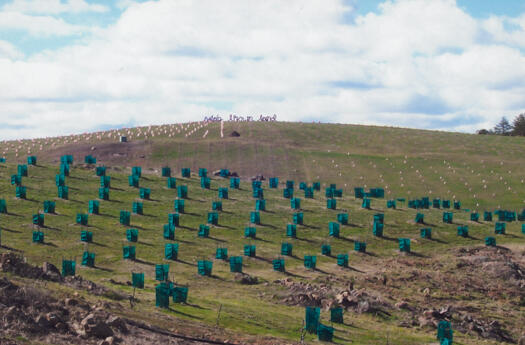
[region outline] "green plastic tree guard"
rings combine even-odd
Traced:
[[[334,210],[336,209],[337,201],[336,199],[327,199],[327,209],[331,209]]]
[[[293,191],[294,187],[294,181],[292,180],[287,180],[286,183],[286,189],[292,189]]]
[[[199,261],[198,262],[198,274],[204,276],[210,276],[212,275],[212,271],[213,263],[212,261],[201,260]]]
[[[305,310],[305,328],[307,332],[312,333],[317,333],[317,331],[320,319],[320,308],[316,307],[306,307]]]
[[[212,210],[215,211],[222,211],[223,209],[222,201],[213,201],[212,204]]]
[[[139,187],[139,182],[140,178],[136,175],[129,175],[128,178],[128,183],[130,187],[140,188]]]
[[[485,237],[485,245],[488,246],[496,246],[496,239],[493,237]]]
[[[337,257],[337,265],[341,267],[348,267],[348,254],[338,254]]]
[[[164,308],[165,309],[169,309],[169,298],[172,293],[171,283],[163,282],[161,283],[155,287],[156,299],[156,307]]]
[[[99,188],[99,199],[105,200],[109,200],[109,188]]]
[[[366,209],[370,209],[371,207],[371,200],[367,198],[363,198],[362,207],[362,208]]]
[[[101,203],[97,200],[89,200],[88,205],[88,213],[93,214],[99,214],[100,204]]]
[[[384,225],[383,223],[375,222],[373,224],[373,235],[377,237],[382,237],[383,235]]]
[[[456,210],[460,210],[461,208],[461,202],[459,201],[454,201],[454,209]]]
[[[252,190],[262,188],[262,181],[256,180],[252,180],[251,186],[252,184]]]
[[[322,325],[320,322],[317,329],[318,341],[332,342],[333,338],[334,328],[329,326]]]
[[[468,226],[458,226],[457,229],[457,235],[463,237],[467,237],[469,236],[468,231]]]
[[[254,227],[245,227],[244,232],[245,239],[246,238],[250,238],[255,239],[256,237],[256,228]]]
[[[202,189],[210,189],[211,183],[211,179],[208,177],[201,177],[200,181],[200,185]]]
[[[69,190],[67,186],[59,186],[58,189],[58,193],[57,193],[59,198],[67,200],[68,198],[68,192]]]
[[[442,208],[446,209],[450,209],[450,200],[443,200],[442,203]]]
[[[329,187],[325,189],[325,197],[328,198],[334,198],[334,189]]]
[[[62,163],[60,166],[60,174],[65,176],[69,176],[70,174],[70,165],[66,163]]]
[[[170,240],[174,240],[175,234],[175,226],[170,224],[164,224],[163,227],[163,238],[166,239]]]
[[[174,177],[168,177],[167,180],[167,188],[171,189],[175,189],[176,187],[176,178]]]
[[[330,321],[334,323],[344,324],[343,315],[343,309],[340,307],[330,308]]]
[[[18,165],[17,168],[17,173],[19,176],[26,177],[28,176],[28,169],[27,165]]]
[[[185,200],[183,199],[178,199],[174,200],[174,210],[179,213],[184,213],[185,211]]]
[[[32,224],[36,225],[40,227],[43,227],[44,225],[44,214],[43,214],[37,213],[39,214],[33,214],[32,219]]]
[[[218,225],[219,221],[219,216],[217,212],[209,212],[207,218],[207,223],[210,224],[214,225]]]
[[[168,243],[166,244],[165,245],[165,249],[164,253],[165,255],[165,259],[170,260],[177,260],[178,256],[179,244],[177,243]]]
[[[266,200],[262,199],[259,199],[255,201],[255,211],[266,211]]]
[[[496,222],[495,225],[495,234],[505,234],[506,230],[506,223],[502,222]]]
[[[453,213],[449,212],[443,212],[443,222],[445,223],[452,224],[453,220]]]
[[[13,174],[15,175],[11,175],[11,185],[13,185],[20,186],[22,183],[22,176],[21,176],[17,174]]]
[[[187,301],[188,291],[188,287],[177,286],[172,289],[172,294],[173,302],[176,303],[186,303]]]
[[[304,220],[304,217],[302,212],[298,212],[293,214],[293,223],[296,224],[302,225]]]
[[[293,245],[285,242],[281,244],[281,255],[292,256]]]
[[[250,222],[257,225],[261,224],[260,216],[260,212],[256,211],[252,211],[251,213],[250,211]]]
[[[244,256],[253,257],[257,256],[256,255],[256,246],[254,245],[244,245]]]
[[[293,189],[288,188],[284,188],[286,189],[283,189],[283,197],[289,199],[291,199],[293,196]]]
[[[43,203],[44,214],[45,213],[49,213],[51,214],[55,213],[56,204],[54,201],[46,200]]]
[[[441,341],[445,339],[447,339],[450,341],[454,340],[453,339],[453,331],[450,322],[444,320],[440,320],[438,324],[437,331],[437,339]]]
[[[17,186],[15,192],[16,197],[22,199],[26,199],[27,195],[26,191],[26,187],[24,186]]]
[[[312,184],[312,188],[316,191],[320,191],[321,187],[321,183],[317,181]]]
[[[415,223],[420,224],[424,224],[424,214],[420,213],[417,213],[415,217]]]
[[[181,176],[184,178],[190,178],[191,176],[191,169],[189,168],[182,168],[181,171]]]
[[[120,213],[120,219],[119,217],[120,224],[121,224],[125,226],[129,226],[130,224],[131,214],[129,211],[121,210]]]
[[[276,271],[281,272],[285,272],[285,260],[283,259],[274,259],[273,261],[272,259],[273,270]]]
[[[62,260],[62,275],[63,277],[70,276],[74,276],[75,274],[75,270],[76,262],[72,260]]]
[[[138,240],[138,229],[127,229],[126,231],[126,235],[127,241],[132,242],[137,242]]]
[[[141,171],[142,171],[140,166],[136,166],[132,167],[132,170],[131,175],[137,176],[139,179],[141,176]]]
[[[287,237],[296,238],[297,236],[297,228],[295,224],[287,224],[286,231],[286,235]]]
[[[307,187],[307,184],[304,182],[300,182],[299,185],[299,189],[304,191]]]
[[[421,229],[420,230],[420,237],[426,239],[431,239],[432,235],[431,228],[423,228]]]
[[[76,218],[76,224],[81,224],[79,225],[87,226],[88,224],[88,214],[83,214],[77,213]]]
[[[314,191],[313,187],[308,187],[304,189],[304,197],[308,199],[313,199],[314,197]]]
[[[433,199],[432,203],[432,207],[437,209],[441,208],[441,200],[438,198],[434,199]]]
[[[0,157],[0,163],[6,163],[6,158],[4,157]]]
[[[232,256],[234,257],[230,257],[229,261],[230,267],[230,272],[235,273],[242,273],[243,259],[241,256]]]
[[[362,199],[363,199],[365,195],[364,188],[360,187],[355,187],[354,190],[355,198]]]
[[[278,188],[279,179],[276,177],[271,177],[269,180],[269,188],[276,189],[274,188]]]
[[[229,177],[230,175],[230,173],[228,169],[220,169],[219,174],[220,177],[225,178]]]
[[[521,230],[522,234],[525,234],[525,224],[522,224],[522,226]]]
[[[0,199],[0,213],[5,214],[9,213],[7,211],[7,207],[6,200],[4,199]]]
[[[73,164],[73,156],[71,155],[64,155],[62,156],[61,157],[61,163],[66,164]]]
[[[291,209],[296,210],[300,209],[301,207],[301,202],[300,198],[292,198],[290,199]]]
[[[405,252],[409,253],[411,251],[410,246],[410,239],[406,238],[400,238],[398,239],[399,243],[399,248],[400,252]]]
[[[134,246],[123,246],[123,259],[135,260],[136,258],[136,247]]]
[[[65,176],[61,174],[57,174],[55,177],[55,183],[57,187],[66,185],[65,184]]]
[[[366,242],[362,242],[356,241],[354,243],[354,251],[364,253],[366,252]]]
[[[164,177],[170,177],[171,175],[171,168],[166,166],[164,167],[162,167],[161,172],[161,176]]]
[[[93,233],[89,231],[83,230],[82,230],[80,235],[80,239],[82,242],[91,243],[93,239]]]
[[[257,189],[253,189],[252,193],[252,197],[258,199],[264,199],[264,192],[262,188],[255,188]]]
[[[138,273],[132,272],[132,286],[135,288],[144,289],[145,284],[144,283],[145,279],[144,278],[144,273]]]
[[[185,185],[181,185],[177,187],[177,194],[178,198],[184,199],[188,198],[188,187]]]
[[[172,225],[176,227],[179,226],[180,222],[180,215],[177,213],[171,213],[169,214],[168,215],[168,224]]]
[[[339,213],[337,216],[337,220],[340,224],[345,225],[347,225],[349,220],[349,215],[346,213]]]
[[[143,215],[143,203],[141,202],[134,201],[132,204],[132,211],[134,214]]]
[[[198,237],[204,238],[208,238],[210,233],[210,227],[206,225],[202,224],[199,225]]]
[[[111,177],[109,176],[100,176],[100,187],[103,188],[110,188],[111,182]]]
[[[475,213],[471,213],[470,218],[471,221],[478,222],[479,220],[479,214],[474,212]]]
[[[96,164],[97,161],[96,158],[91,155],[86,155],[84,158],[85,165],[86,164],[90,164],[88,165]]]
[[[95,169],[96,175],[99,176],[105,176],[106,174],[106,169],[108,169],[104,166],[97,166]]]
[[[95,253],[91,253],[87,251],[85,251],[82,256],[82,265],[85,266],[90,267],[94,267],[95,265]]]
[[[140,188],[139,193],[139,197],[142,199],[149,200],[151,195],[151,190],[148,188]]]
[[[231,177],[230,180],[230,188],[233,189],[239,189],[240,187],[240,178],[236,177]]]
[[[226,188],[219,188],[218,191],[218,198],[221,199],[228,199],[228,189]]]
[[[304,267],[308,269],[315,269],[316,267],[316,256],[309,255],[305,255],[304,258]]]
[[[388,200],[387,203],[387,208],[390,209],[396,209],[396,200],[392,199],[393,200]]]
[[[339,223],[335,222],[329,222],[329,236],[333,237],[338,238],[340,233],[340,228]]]
[[[164,281],[168,279],[169,273],[169,264],[156,264],[155,267],[155,280],[160,281]]]
[[[199,168],[198,172],[198,176],[202,178],[203,177],[207,177],[207,173],[208,173],[206,168]]]
[[[44,243],[44,233],[40,231],[33,231],[32,236],[32,242],[35,243]]]
[[[228,252],[227,248],[217,248],[216,253],[216,259],[222,260],[226,260],[228,257]]]

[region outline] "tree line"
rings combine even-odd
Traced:
[[[525,136],[525,113],[518,115],[514,118],[512,124],[508,121],[506,117],[502,117],[502,119],[497,123],[493,129],[482,129],[477,131],[478,134],[482,134],[510,136]]]

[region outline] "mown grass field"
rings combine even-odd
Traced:
[[[39,158],[38,166],[29,166],[29,176],[23,178],[23,185],[27,186],[27,200],[15,199],[15,187],[10,185],[10,176],[16,173],[16,157],[10,153],[6,154],[8,162],[0,167],[0,197],[6,199],[9,215],[0,215],[3,246],[19,251],[36,265],[46,260],[60,267],[62,258],[75,258],[79,264],[83,250],[96,253],[96,268],[79,267],[76,273],[86,278],[131,293],[131,288],[110,283],[109,279],[122,282],[130,280],[131,272],[146,272],[146,289],[137,293],[138,303],[133,311],[122,301],[123,313],[156,321],[155,295],[154,264],[170,262],[170,277],[175,283],[189,285],[189,303],[185,305],[172,304],[167,314],[174,317],[214,325],[221,304],[220,326],[242,333],[273,336],[298,341],[305,308],[285,306],[274,296],[284,291],[272,281],[288,277],[301,281],[322,283],[331,275],[350,280],[363,275],[372,275],[380,271],[385,260],[400,257],[397,238],[412,238],[413,260],[447,262],[452,248],[482,246],[486,236],[494,236],[494,222],[470,222],[470,212],[454,211],[454,224],[443,224],[441,210],[413,210],[400,203],[397,210],[386,209],[386,199],[403,197],[408,199],[426,196],[461,200],[463,208],[480,211],[499,208],[520,211],[524,204],[525,194],[523,177],[525,139],[521,138],[493,137],[389,128],[339,125],[272,123],[225,123],[225,135],[235,129],[242,135],[238,138],[219,138],[219,124],[209,124],[207,137],[202,139],[203,127],[187,139],[181,133],[171,137],[160,135],[147,139],[140,155],[131,152],[125,157],[108,156],[98,162],[107,165],[111,180],[110,201],[100,201],[100,215],[89,215],[89,227],[75,224],[75,214],[88,212],[88,201],[98,197],[99,180],[93,168],[77,163],[65,183],[69,188],[69,200],[58,199],[55,177],[59,170],[56,161],[60,154],[74,152],[76,163],[83,161],[84,153],[96,155],[109,140],[94,140],[33,151]],[[435,334],[423,329],[405,328],[398,325],[399,315],[384,317],[346,313],[344,325],[334,325],[337,343],[365,344],[394,344],[425,344],[434,342]],[[219,216],[219,226],[211,226],[210,238],[198,238],[199,224],[205,224],[212,201],[218,201],[218,187],[229,187],[229,180],[213,176],[210,190],[202,189],[196,173],[199,166],[211,170],[226,168],[239,173],[243,179],[240,190],[230,189]],[[263,182],[267,211],[261,213],[261,225],[257,226],[257,240],[243,238],[255,203],[247,177],[258,173],[281,178],[279,189],[269,189],[267,182]],[[172,212],[177,190],[167,188],[165,178],[159,177],[162,165],[170,165],[179,185],[188,185],[189,196],[173,241],[163,240],[162,226],[168,222],[168,213]],[[228,263],[214,258],[216,247],[227,247],[229,256],[241,255],[245,244],[257,245],[257,258],[244,258],[244,272],[259,278],[260,285],[243,285],[235,282]],[[151,200],[144,200],[144,215],[132,215],[129,228],[119,224],[119,210],[131,211],[132,201],[140,201],[138,189],[127,185],[131,164],[144,166],[140,186],[151,189]],[[282,197],[283,182],[287,179],[296,180],[295,196],[300,197],[305,226],[298,226],[298,239],[286,238],[286,224],[292,221],[291,201]],[[42,210],[44,200],[56,200],[56,214],[45,214],[45,244],[31,244],[31,215]],[[352,189],[357,186],[386,188],[385,199],[372,199],[372,210],[361,209],[361,200],[354,198]],[[497,236],[498,246],[525,245],[525,236],[521,232],[521,222],[507,223],[507,234]],[[127,228],[139,229],[136,261],[122,260],[122,246],[128,245],[124,234]],[[287,274],[272,271],[271,260],[279,257],[282,242],[292,242],[294,257],[285,257]],[[341,226],[341,238],[328,237],[328,225],[340,212],[349,212],[351,226]],[[337,198],[337,210],[327,210],[324,190],[332,182],[344,190],[343,198]],[[349,253],[349,269],[337,268],[335,257],[321,256],[321,244],[331,244],[333,255]],[[322,190],[307,200],[298,188],[299,181],[321,181]],[[432,229],[433,240],[419,239],[419,229],[423,226],[413,223],[416,212],[424,213],[426,222]],[[385,238],[372,236],[372,220],[375,213],[385,213]],[[197,260],[213,260],[213,277],[197,276]],[[179,243],[179,261],[164,260],[164,243]],[[303,255],[317,255],[318,271],[307,270],[303,265]],[[353,252],[354,240],[365,241],[370,255],[363,256]],[[456,333],[455,344],[479,344],[479,339]],[[80,230],[93,231],[93,244],[80,243]],[[471,236],[467,238],[457,237],[457,225],[468,225]],[[395,296],[385,296],[393,303],[406,294],[415,293],[418,287],[414,286]],[[189,179],[179,177],[181,167],[191,167],[194,175]],[[323,322],[328,323],[329,312],[322,312]],[[315,336],[307,335],[307,341],[313,341]]]

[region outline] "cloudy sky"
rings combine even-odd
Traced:
[[[75,133],[128,126],[201,120],[205,115],[219,114],[226,118],[231,112],[240,115],[276,114],[280,120],[372,124],[472,132],[480,128],[490,128],[504,115],[510,118],[525,111],[525,2],[521,0],[310,0],[221,0],[168,0],[146,1],[120,0],[0,0],[0,139],[25,138]]]

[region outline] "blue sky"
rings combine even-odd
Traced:
[[[185,2],[172,0],[141,1],[127,0],[0,0],[0,105],[0,139],[68,134],[112,127],[168,123],[199,120],[210,114],[230,115],[277,114],[280,120],[371,124],[473,132],[481,127],[490,128],[503,116],[512,117],[525,111],[525,2],[513,0],[498,1],[478,0],[358,0],[290,1],[268,0],[264,2],[246,0]]]

